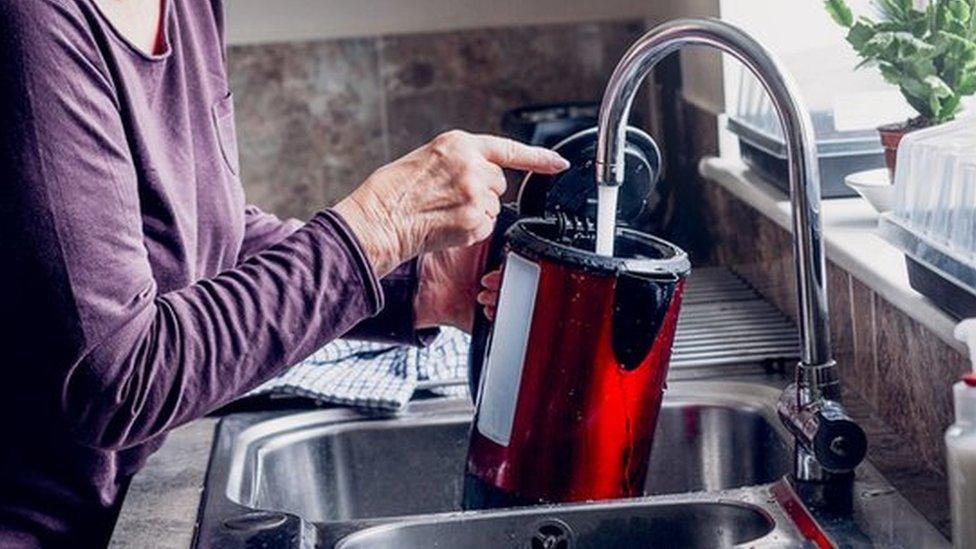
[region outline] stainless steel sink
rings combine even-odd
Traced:
[[[513,511],[487,516],[465,516],[445,521],[426,521],[372,528],[346,538],[337,547],[341,549],[360,549],[386,547],[426,549],[435,546],[472,549],[522,546],[550,549],[631,547],[652,548],[697,547],[728,547],[756,542],[774,531],[776,523],[770,515],[758,507],[740,503],[709,502],[686,502],[649,505],[591,505],[560,509],[557,516],[550,510]]]
[[[406,417],[391,420],[349,421],[327,411],[260,422],[241,433],[241,438],[248,440],[246,451],[237,454],[228,494],[231,500],[254,508],[292,513],[312,522],[342,521],[458,510],[471,415],[467,404],[451,403],[458,411],[445,410],[445,403],[419,404]],[[718,384],[675,385],[662,409],[645,494],[652,495],[726,489],[769,483],[788,472],[790,453],[775,427],[775,418],[764,415],[762,407],[742,395],[730,400]]]
[[[711,547],[741,544],[749,546],[803,546],[805,539],[771,491],[790,468],[789,438],[775,415],[775,403],[782,387],[777,376],[769,376],[761,383],[718,381],[671,382],[658,426],[645,497],[599,503],[474,512],[458,511],[471,408],[464,400],[445,399],[417,402],[398,417],[370,417],[344,408],[294,413],[274,412],[231,415],[222,421],[213,452],[197,535],[197,547],[506,547],[561,548],[635,546]],[[857,521],[823,520],[824,528],[838,535],[867,537],[874,545],[917,547],[946,543],[867,463],[859,469]]]

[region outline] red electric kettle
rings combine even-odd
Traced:
[[[644,485],[653,434],[661,404],[684,282],[691,268],[686,253],[668,242],[626,227],[617,228],[614,258],[596,255],[591,218],[576,216],[580,209],[555,209],[542,218],[518,219],[504,235],[502,281],[496,319],[482,346],[482,367],[467,459],[463,505],[466,509],[640,496]],[[556,182],[548,190],[548,196],[563,183]],[[519,208],[526,202],[524,186]],[[593,179],[581,178],[592,188]]]

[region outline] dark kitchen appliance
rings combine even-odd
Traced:
[[[848,135],[833,129],[833,118],[829,113],[812,112],[811,116],[818,138],[817,142],[818,162],[821,178],[821,198],[844,198],[857,196],[857,192],[844,183],[846,176],[852,173],[884,167],[884,153],[875,130]],[[742,159],[750,167],[784,193],[789,194],[789,182],[786,143],[782,136],[759,128],[751,119],[732,116],[728,122],[728,129],[738,136]]]
[[[971,288],[954,281],[925,263],[905,255],[909,283],[911,287],[934,302],[939,308],[948,313],[958,320],[970,318],[976,315],[976,295]]]
[[[617,227],[615,257],[594,254],[593,207],[592,132],[582,132],[556,147],[574,166],[559,176],[543,178],[527,177],[520,194],[518,213],[508,209],[509,221],[524,213],[534,216],[517,220],[505,234],[503,276],[495,327],[474,334],[472,378],[477,379],[483,363],[485,373],[478,384],[477,411],[471,432],[463,505],[470,509],[526,504],[640,496],[645,478],[656,419],[660,407],[684,282],[691,267],[686,254],[672,244],[624,226]],[[659,169],[659,157],[651,139],[634,129],[626,155],[628,178],[623,188],[652,186]],[[642,206],[620,199],[621,226],[640,216]],[[498,252],[500,237],[492,242]]]
[[[527,106],[507,111],[502,117],[502,130],[505,135],[519,141],[533,145],[551,147],[579,131],[596,126],[599,109],[599,102],[573,102],[566,103]]]
[[[885,213],[879,220],[879,233],[884,239],[904,253],[909,281],[912,288],[928,298],[941,309],[959,320],[976,316],[976,268],[958,246],[954,249],[936,240],[938,234],[933,231],[924,231],[894,213]],[[973,219],[972,209],[966,210],[961,208],[954,211],[958,219]],[[919,216],[924,219],[936,218],[937,214],[931,211],[927,217]],[[961,234],[966,228],[956,229]]]

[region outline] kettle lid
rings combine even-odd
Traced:
[[[525,175],[520,185],[517,204],[519,217],[535,217],[542,218],[565,217],[583,222],[596,219],[597,203],[596,167],[597,128],[593,127],[578,132],[562,140],[552,148],[570,162],[570,168],[558,174],[550,175],[531,172]],[[638,227],[650,211],[650,203],[655,186],[661,174],[661,153],[655,142],[646,132],[628,125],[625,152],[625,178],[619,192],[617,219],[618,226]]]

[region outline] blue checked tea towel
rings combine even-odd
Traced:
[[[467,359],[470,337],[463,332],[453,328],[442,328],[440,334],[429,346],[422,348],[340,339],[325,346],[278,377],[270,380],[253,391],[249,395],[265,394],[304,397],[326,402],[385,412],[396,412],[403,408],[418,389],[427,388],[437,393],[453,396],[467,396]]]

